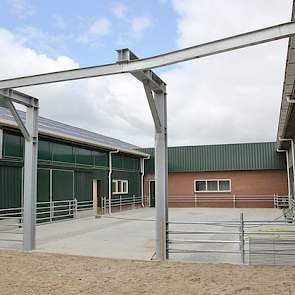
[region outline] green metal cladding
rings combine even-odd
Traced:
[[[22,188],[22,168],[18,167],[0,166],[0,197],[1,195],[0,202],[0,209],[7,208],[19,208],[21,205],[21,197],[20,199]]]
[[[264,143],[254,143],[232,144],[210,145],[195,146],[173,147],[168,147],[168,160],[169,172],[187,172],[210,171],[248,170],[286,169],[285,154],[276,152],[276,142],[266,142]],[[153,173],[154,169],[154,150],[151,148],[145,148],[140,150],[151,155],[152,156],[150,160],[146,160],[145,169],[145,173]]]
[[[100,180],[100,194],[103,198],[108,196],[109,153],[107,151],[67,142],[60,140],[45,137],[41,135],[38,142],[38,162],[37,185],[37,197],[39,202],[45,202],[50,200],[50,187],[52,181],[52,198],[54,201],[61,200],[67,200],[77,198],[78,201],[85,201],[92,200],[92,185],[93,179]],[[3,129],[3,159],[0,159],[0,208],[11,207],[20,207],[21,203],[22,173],[24,146],[24,140],[18,131],[9,129]],[[119,153],[117,154],[112,154],[113,162],[113,179],[123,179],[129,181],[129,193],[121,196],[126,198],[140,194],[140,158],[125,154]]]

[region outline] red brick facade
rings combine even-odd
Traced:
[[[282,170],[259,170],[254,171],[235,171],[213,172],[178,173],[169,173],[169,207],[235,207],[239,208],[244,207],[274,207],[274,200],[273,195],[286,196],[288,192],[286,171]],[[206,193],[208,192],[198,193],[194,193],[194,180],[202,180],[205,179],[231,179],[231,192],[227,193]],[[144,190],[147,202],[149,199],[149,181],[154,179],[154,175],[146,175],[145,178]]]

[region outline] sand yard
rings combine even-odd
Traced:
[[[11,295],[28,294],[32,295],[89,294],[183,294],[221,295],[238,294],[244,295],[295,294],[295,267],[247,266],[241,266],[225,264],[204,264],[173,262],[168,262],[120,260],[92,257],[41,253],[25,253],[14,251],[0,251],[0,295]]]

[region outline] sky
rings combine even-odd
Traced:
[[[148,0],[78,0],[48,1],[26,0],[0,0],[0,79],[116,62],[116,49],[128,47],[140,58],[162,53],[289,21],[291,16],[292,0]],[[167,84],[168,122],[168,142],[169,146],[204,144],[275,141],[279,115],[287,50],[287,39],[162,68],[155,71]],[[154,129],[152,119],[141,83],[128,74],[23,88],[20,90],[40,99],[40,115],[69,124],[123,140],[143,147],[152,146],[154,142]]]

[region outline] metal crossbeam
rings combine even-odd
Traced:
[[[130,72],[132,75],[140,81],[149,81],[149,84],[152,91],[160,93],[166,91],[165,86],[165,84],[160,77],[150,70],[140,70],[138,71]],[[122,48],[124,49],[119,49],[117,50],[118,56],[117,61],[118,59],[118,63],[122,64],[123,63],[128,63],[139,59],[131,50],[127,48]]]
[[[30,135],[25,125],[25,124],[20,117],[15,107],[12,102],[8,99],[7,100],[7,105],[9,109],[15,120],[16,121],[19,128],[24,137],[27,141],[30,141],[31,139]]]
[[[0,98],[7,98],[12,101],[16,103],[21,104],[27,107],[34,107],[34,106],[38,107],[38,99],[36,99],[36,98],[21,92],[11,89],[0,89]]]
[[[295,22],[289,22],[274,26],[246,33],[195,46],[155,56],[131,61],[124,63],[116,63],[90,67],[62,71],[22,77],[18,78],[8,79],[0,81],[0,89],[13,88],[51,83],[65,81],[124,73],[131,73],[155,68],[199,58],[260,44],[293,36],[295,35]]]
[[[161,132],[162,125],[159,116],[157,109],[152,91],[150,86],[150,82],[146,80],[143,80],[142,82],[144,87],[147,98],[151,112],[153,119],[156,131],[159,132]]]
[[[36,237],[36,216],[37,172],[38,124],[38,99],[20,92],[10,89],[0,90],[0,106],[4,107],[9,109],[15,120],[25,139],[24,171],[23,194],[24,209],[23,224],[24,229],[23,242],[23,250],[28,251],[35,249]],[[20,117],[13,103],[14,102],[23,105],[27,107],[25,123]],[[1,157],[1,150],[0,152],[0,159]]]

